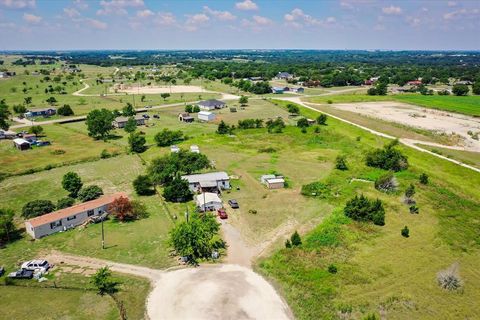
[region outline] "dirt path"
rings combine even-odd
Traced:
[[[344,119],[340,117],[318,110],[313,107],[308,105],[301,101],[300,97],[286,97],[284,98],[277,98],[278,100],[291,101],[311,110],[328,115],[328,116],[341,121],[357,127],[376,135],[389,139],[398,139],[400,143],[419,151],[424,152],[436,157],[456,164],[474,171],[480,173],[480,169],[469,165],[457,160],[452,159],[438,154],[425,149],[416,144],[423,144],[427,145],[430,143],[425,141],[410,139],[405,139],[392,136],[369,128],[355,123]],[[328,95],[333,93],[329,93],[327,94],[320,94],[323,95]]]

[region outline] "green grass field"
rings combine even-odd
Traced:
[[[445,156],[449,158],[455,159],[467,164],[480,168],[480,153],[476,152],[472,152],[459,150],[456,150],[445,148],[434,147],[422,144],[417,144],[425,149],[429,150],[435,153]]]

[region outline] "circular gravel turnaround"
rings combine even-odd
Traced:
[[[292,319],[291,313],[287,305],[268,282],[250,269],[237,265],[228,265],[223,265],[184,269],[163,273],[155,286],[148,299],[147,306],[148,314],[151,320],[193,319],[197,320],[206,319],[273,319],[277,320]]]

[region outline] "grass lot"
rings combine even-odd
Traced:
[[[327,103],[330,101],[334,103],[365,102],[376,101],[395,101],[413,104],[424,107],[437,109],[447,111],[460,113],[473,116],[480,116],[480,96],[467,96],[463,97],[451,96],[425,96],[418,94],[402,94],[383,96],[371,96],[364,94],[345,94],[341,95],[337,95],[314,97],[309,97],[302,99],[306,102],[319,103]]]
[[[121,148],[111,143],[100,141],[95,141],[86,134],[72,129],[75,126],[72,124],[64,125],[50,125],[44,126],[44,136],[40,139],[51,141],[52,146],[36,147],[29,150],[21,151],[13,147],[12,140],[0,140],[0,172],[6,174],[16,174],[30,170],[39,170],[49,166],[56,166],[74,162],[99,159],[101,151],[105,149],[111,152],[124,152]],[[64,150],[63,154],[55,154],[59,150]]]
[[[363,157],[355,153],[348,153],[350,170],[345,172],[333,171],[321,180],[332,186],[336,191],[317,201],[319,206],[328,203],[338,212],[328,216],[316,229],[304,236],[304,246],[300,249],[283,249],[258,263],[259,270],[274,280],[285,295],[297,318],[301,319],[324,318],[336,318],[343,312],[345,316],[360,318],[370,313],[385,314],[391,319],[406,319],[473,318],[477,312],[471,307],[480,297],[480,277],[475,267],[478,262],[480,242],[474,232],[479,226],[476,217],[480,212],[479,193],[475,185],[480,182],[480,175],[445,161],[401,147],[408,156],[411,165],[410,170],[396,174],[402,191],[388,196],[373,189],[373,183],[357,182],[349,183],[348,177],[375,179],[382,171],[363,166]],[[378,197],[384,201],[387,213],[385,227],[380,227],[352,222],[342,216],[341,210],[346,200],[356,193],[363,193],[370,197]],[[461,293],[448,293],[437,287],[435,277],[437,272],[451,265],[455,261],[459,262],[462,276],[465,281],[465,290]],[[340,136],[358,135],[362,144],[372,145],[372,136],[331,118],[328,122]],[[416,199],[420,209],[420,215],[410,215],[407,207],[401,203],[401,193],[409,183],[415,183],[417,190]],[[428,172],[432,182],[427,186],[419,185],[417,178],[420,172]],[[400,232],[404,225],[409,225],[411,237],[407,239],[401,237]],[[327,266],[333,263],[338,267],[338,274],[327,273]],[[356,144],[347,141],[342,150],[346,152]],[[305,115],[311,117],[313,111],[304,110]],[[378,142],[384,139],[373,138]]]
[[[48,281],[39,283],[34,280],[18,280],[14,282],[19,286],[0,286],[0,306],[4,319],[26,319],[31,317],[34,309],[36,319],[43,319],[119,319],[119,312],[112,298],[108,296],[99,296],[90,283],[90,276],[86,275],[95,271],[71,266],[62,265],[54,268],[48,275]],[[149,282],[141,278],[123,276],[125,275],[114,274],[115,279],[121,282],[118,298],[124,302],[128,317],[132,319],[144,319],[145,310],[145,303],[150,287]],[[67,287],[70,289],[52,288],[54,281],[58,287]],[[25,301],[28,301],[28,308],[25,307]]]
[[[456,159],[464,163],[480,168],[480,153],[476,152],[472,152],[459,150],[455,150],[446,148],[433,147],[428,145],[418,144],[420,146],[425,149],[429,150],[435,153],[445,156],[449,158]]]

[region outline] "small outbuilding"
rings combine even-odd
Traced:
[[[206,192],[200,194],[196,196],[196,204],[200,211],[214,211],[219,209],[223,207],[222,201],[216,193]]]
[[[268,189],[279,189],[284,188],[284,186],[285,180],[282,178],[273,178],[275,179],[270,179],[266,180],[266,185]]]
[[[171,153],[177,153],[181,150],[180,149],[178,146],[174,145],[173,144],[170,148]]]
[[[26,150],[30,149],[31,145],[28,141],[22,138],[15,138],[17,139],[13,139],[13,143],[14,147],[15,147],[20,150]]]
[[[178,120],[181,122],[190,123],[194,121],[194,119],[189,113],[185,112],[186,113],[180,113],[178,116]]]
[[[283,94],[284,92],[284,88],[282,87],[273,87],[272,89],[272,93],[277,94]]]
[[[203,121],[211,121],[215,120],[216,116],[214,113],[206,111],[200,111],[198,114],[198,120]]]
[[[115,128],[124,128],[129,118],[129,117],[120,116],[120,117],[115,118],[115,119],[112,124]],[[134,118],[136,122],[137,126],[144,125],[145,125],[145,121],[146,119],[141,115],[135,115]]]
[[[226,103],[222,101],[214,99],[209,99],[211,100],[207,100],[201,101],[198,103],[198,105],[201,110],[205,110],[209,111],[210,110],[221,109],[225,107],[226,107]]]
[[[195,153],[200,153],[200,150],[198,146],[196,145],[191,145],[190,148],[190,152]]]

